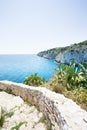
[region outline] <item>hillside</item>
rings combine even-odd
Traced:
[[[69,64],[70,62],[70,61],[74,60],[76,64],[77,63],[87,62],[87,40],[79,43],[77,43],[73,44],[69,46],[56,48],[51,49],[44,51],[41,52],[37,54],[39,56],[50,59],[54,60],[58,62],[65,63]]]

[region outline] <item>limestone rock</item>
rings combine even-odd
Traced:
[[[29,102],[37,107],[43,114],[46,117],[48,126],[52,128],[52,130],[87,130],[87,113],[86,111],[82,109],[74,102],[70,99],[67,98],[60,94],[58,94],[49,90],[45,88],[36,87],[28,86],[23,84],[15,83],[7,81],[0,81],[0,89],[6,90],[7,88],[12,90],[12,93],[16,95],[21,97],[28,102]],[[37,119],[39,118],[35,118],[35,121],[39,120]],[[35,117],[32,117],[31,115],[31,119]]]
[[[59,62],[63,63],[70,64],[71,61],[74,60],[76,64],[80,63],[87,62],[87,41],[83,41],[83,42],[76,44],[71,45],[69,46],[56,48],[50,49],[46,51],[39,52],[37,55],[42,57],[54,60],[58,62],[59,64]]]

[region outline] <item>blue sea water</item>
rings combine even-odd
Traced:
[[[32,74],[37,73],[38,73],[38,75],[46,79],[47,80],[48,80],[53,76],[51,75],[55,74],[55,68],[57,68],[58,64],[54,61],[43,58],[36,55],[26,55],[22,54],[24,55],[20,54],[22,55],[0,55],[0,80],[7,80],[16,82],[21,83],[23,82],[26,77]]]

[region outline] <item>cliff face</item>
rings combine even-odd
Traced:
[[[81,42],[77,44],[74,44],[70,46],[58,48],[54,48],[49,50],[38,53],[38,57],[39,56],[50,59],[56,60],[58,62],[64,63],[68,63],[69,65],[70,61],[74,60],[76,64],[77,63],[87,62],[87,41],[83,41],[85,42]]]

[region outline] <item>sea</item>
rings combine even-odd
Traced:
[[[43,58],[36,55],[26,54],[3,54],[1,55],[0,56],[0,80],[6,80],[15,82],[20,83],[22,83],[25,79],[27,77],[32,74],[33,74],[37,73],[39,77],[40,76],[44,78],[44,79],[48,81],[56,72],[56,70],[55,70],[58,66],[57,62],[55,62],[55,61]]]

